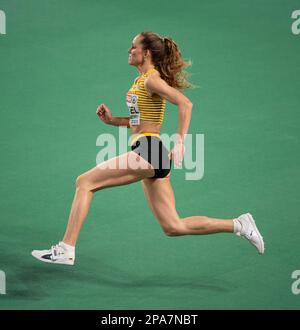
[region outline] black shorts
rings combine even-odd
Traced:
[[[168,158],[168,151],[163,144],[161,140],[158,136],[142,136],[136,140],[131,146],[131,150],[135,152],[148,162],[154,167],[155,175],[151,178],[163,178],[167,176],[171,169],[171,165],[172,161]]]

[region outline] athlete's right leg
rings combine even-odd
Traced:
[[[74,264],[75,255],[74,248],[83,222],[87,215],[94,192],[109,187],[129,184],[153,176],[154,172],[153,166],[134,152],[129,152],[110,159],[100,164],[79,176],[76,181],[76,190],[70,213],[69,219],[66,231],[62,242],[48,250],[36,250],[32,252],[32,255],[42,261],[46,262],[70,264]],[[61,257],[64,253],[67,258]],[[65,253],[66,249],[68,253]]]
[[[141,157],[140,157],[134,152],[132,151],[113,158],[98,165],[92,169],[80,175],[76,181],[76,190],[75,195],[71,209],[67,228],[63,240],[63,242],[72,246],[75,246],[82,223],[87,215],[94,192],[108,187],[124,185],[132,183],[154,175],[154,170],[152,166]]]

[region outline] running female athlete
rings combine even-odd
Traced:
[[[225,232],[233,233],[246,239],[257,249],[260,254],[264,254],[264,244],[263,239],[250,213],[243,214],[236,218],[227,220],[211,218],[204,216],[192,216],[184,218],[180,218],[176,211],[174,195],[170,180],[170,172],[172,159],[177,167],[183,160],[185,150],[184,143],[189,126],[192,112],[193,104],[180,90],[190,87],[183,70],[188,65],[182,58],[180,50],[174,40],[169,37],[162,38],[158,34],[151,32],[142,32],[135,36],[129,49],[128,64],[137,68],[139,75],[128,92],[126,99],[129,110],[129,117],[114,117],[106,105],[102,104],[97,108],[96,113],[105,124],[129,127],[132,133],[131,151],[125,153],[101,163],[78,177],[76,181],[76,189],[65,234],[63,240],[48,250],[35,250],[31,252],[34,257],[44,262],[73,265],[75,260],[75,246],[83,222],[87,215],[94,193],[105,188],[133,183],[140,180],[150,208],[167,236],[171,236],[208,234]],[[160,130],[162,125],[166,100],[178,106],[178,125],[176,143],[169,154],[160,138]]]

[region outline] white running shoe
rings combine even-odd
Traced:
[[[60,264],[73,265],[75,260],[75,254],[76,253],[68,251],[63,245],[65,244],[62,242],[60,242],[56,245],[52,246],[50,250],[34,250],[31,252],[32,256],[43,262]]]
[[[236,233],[237,235],[242,237],[246,239],[254,246],[255,246],[259,253],[262,254],[264,253],[264,243],[263,238],[260,233],[251,214],[250,213],[246,213],[239,216],[236,220],[241,224],[241,228],[240,232]]]

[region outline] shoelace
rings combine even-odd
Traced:
[[[243,237],[244,237],[250,241],[252,240],[250,239],[254,236],[248,234],[244,234]]]
[[[64,254],[63,248],[57,244],[52,246],[51,247],[51,258],[52,260],[56,260],[61,254]]]
[[[246,228],[244,228],[243,223],[240,221],[239,221],[241,225],[241,229],[239,233],[238,232],[238,236],[241,236],[243,238],[247,238],[245,239],[251,240],[253,233],[253,231],[251,231],[251,234],[248,234],[247,232],[248,228],[246,225]]]
[[[239,233],[237,233],[237,235],[248,240],[249,242],[257,248],[257,244],[256,240],[259,239],[259,235],[253,230],[252,229],[251,234],[246,233],[242,233],[243,229],[243,225],[240,221],[242,227]],[[264,240],[262,235],[260,235],[261,237],[262,243],[265,250],[265,245]],[[260,244],[259,242],[258,244]]]

